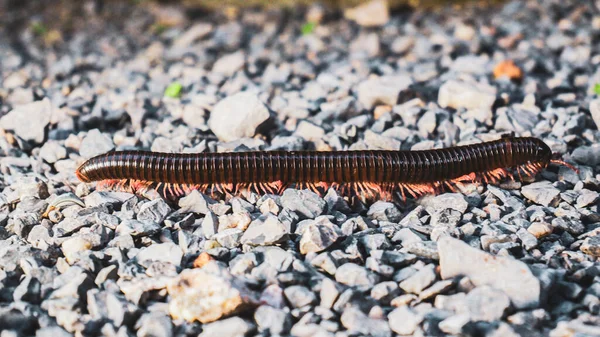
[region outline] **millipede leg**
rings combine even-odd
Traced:
[[[404,184],[400,184],[399,183],[398,188],[400,191],[402,198],[402,199],[405,203],[406,200],[406,197],[404,189],[405,189]]]

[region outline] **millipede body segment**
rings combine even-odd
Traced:
[[[494,141],[450,148],[416,151],[382,151],[378,150],[321,152],[315,151],[279,151],[183,154],[130,151],[111,152],[94,157],[82,164],[75,173],[82,182],[102,181],[118,182],[122,186],[126,185],[135,190],[144,189],[156,184],[175,194],[181,194],[190,189],[206,190],[212,188],[225,193],[233,193],[246,188],[259,192],[280,192],[286,187],[292,185],[311,188],[316,191],[333,186],[339,186],[358,192],[383,195],[385,199],[392,191],[408,192],[414,196],[435,191],[444,186],[452,188],[462,182],[483,180],[490,183],[513,175],[506,169],[515,168],[517,174],[533,175],[543,169],[552,161],[552,152],[544,142],[536,138],[507,137]]]

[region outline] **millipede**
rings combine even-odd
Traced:
[[[182,196],[195,189],[204,193],[234,195],[242,191],[279,194],[289,187],[308,189],[320,194],[330,188],[335,188],[343,193],[355,193],[367,198],[393,199],[395,194],[405,200],[407,195],[416,198],[425,194],[434,194],[446,189],[454,191],[465,183],[496,183],[506,179],[522,179],[523,175],[534,176],[551,163],[563,165],[577,171],[573,166],[560,159],[555,159],[551,150],[542,140],[531,137],[504,136],[498,140],[468,145],[437,149],[414,151],[365,150],[361,151],[264,151],[213,153],[162,153],[142,151],[113,151],[91,158],[83,163],[75,172],[81,182],[101,181],[96,189],[116,188],[139,194],[153,188],[169,198]]]

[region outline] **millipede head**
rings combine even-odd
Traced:
[[[535,150],[536,150],[534,159],[533,157],[531,161],[536,162],[542,163],[545,167],[551,160],[553,156],[552,150],[551,149],[546,143],[539,139],[535,138],[529,138],[530,140],[534,142]]]

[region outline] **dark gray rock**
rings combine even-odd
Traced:
[[[575,161],[581,164],[592,166],[596,166],[596,165],[600,164],[600,145],[596,144],[591,146],[581,146],[576,148],[573,152],[571,156]]]

